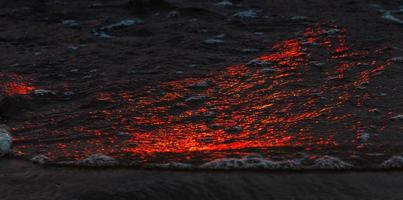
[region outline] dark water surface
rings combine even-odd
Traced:
[[[320,24],[302,29],[294,38],[278,42],[265,53],[248,63],[229,66],[203,76],[185,76],[177,80],[166,79],[144,84],[135,79],[109,79],[97,78],[90,84],[84,83],[74,88],[75,94],[69,93],[69,83],[58,83],[50,89],[37,80],[14,73],[2,73],[1,89],[3,93],[24,108],[19,120],[12,125],[15,136],[14,155],[28,158],[38,155],[46,156],[50,163],[72,164],[94,154],[108,155],[118,160],[119,164],[146,167],[191,168],[197,166],[208,168],[294,168],[315,167],[322,168],[379,167],[381,163],[392,156],[401,153],[401,128],[399,120],[390,120],[400,112],[392,109],[396,103],[389,95],[392,90],[387,86],[395,84],[385,75],[391,64],[390,47],[381,45],[377,48],[367,48],[356,45],[347,39],[348,30],[333,24]],[[32,100],[48,107],[39,106],[40,110],[29,105]],[[151,76],[152,70],[135,73],[144,73],[144,77]]]

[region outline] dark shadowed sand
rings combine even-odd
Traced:
[[[126,169],[109,169],[99,170],[68,168],[46,168],[23,161],[7,159],[0,161],[0,192],[2,200],[48,200],[62,199],[70,200],[74,199],[81,200],[106,200],[165,199],[184,199],[188,200],[197,199],[308,199],[399,199],[403,199],[403,172],[397,172],[307,172],[303,173],[289,172],[274,173],[266,172],[191,172],[169,171],[149,171]]]

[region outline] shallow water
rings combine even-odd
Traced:
[[[384,75],[391,63],[388,46],[383,46],[373,49],[357,46],[348,39],[348,30],[334,25],[322,24],[307,28],[288,40],[278,42],[268,51],[249,63],[230,66],[203,76],[184,75],[181,80],[162,80],[143,85],[132,79],[119,79],[104,81],[100,78],[90,85],[83,84],[75,88],[75,95],[66,95],[68,83],[59,83],[47,91],[37,91],[45,87],[37,80],[14,73],[2,73],[1,90],[13,101],[28,105],[18,110],[24,113],[16,123],[12,124],[15,135],[14,155],[29,158],[39,154],[48,157],[50,163],[79,164],[74,160],[81,160],[93,154],[104,154],[118,160],[117,164],[141,167],[188,168],[194,167],[219,168],[324,168],[379,167],[382,162],[394,155],[399,155],[401,142],[395,139],[399,137],[399,121],[389,119],[401,113],[381,111],[389,106],[382,101],[388,95],[382,91],[382,82],[387,80]],[[48,107],[35,108],[28,103],[32,101],[38,104],[49,104]]]

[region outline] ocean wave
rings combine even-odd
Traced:
[[[81,160],[73,161],[66,161],[60,162],[57,164],[68,165],[80,166],[91,167],[105,167],[118,166],[121,164],[114,158],[106,155],[100,154],[93,154],[86,158]]]
[[[12,136],[11,136],[9,127],[8,127],[4,125],[0,125],[0,158],[9,152],[12,145]]]
[[[157,163],[153,163],[142,165],[141,168],[150,169],[164,169],[187,170],[293,170],[316,169],[346,169],[353,168],[353,165],[339,158],[326,155],[315,159],[313,162],[309,160],[308,155],[303,154],[302,158],[278,160],[272,160],[264,157],[258,154],[252,154],[239,158],[227,158],[217,159],[198,165],[187,163],[179,162]],[[89,167],[118,166],[127,166],[140,167],[138,163],[125,164],[124,162],[120,162],[112,157],[100,154],[94,154],[82,160],[74,161],[63,161],[56,164],[62,165],[85,166]],[[39,164],[44,164],[43,160],[47,163],[47,158],[43,159],[42,156],[38,156],[30,160]]]
[[[39,155],[35,156],[32,158],[31,159],[32,162],[38,164],[47,164],[50,160],[50,158],[44,155]]]
[[[392,156],[392,157],[383,162],[380,166],[380,167],[385,168],[403,168],[403,156]]]
[[[344,161],[339,158],[326,155],[324,156],[319,158],[315,160],[313,166],[312,164],[311,168],[316,169],[345,169],[352,168],[353,166],[353,165],[349,163]]]
[[[359,165],[355,165],[340,158],[334,156],[326,155],[312,159],[308,155],[304,154],[298,158],[292,159],[274,160],[266,158],[259,154],[252,154],[239,158],[234,157],[217,159],[200,164],[196,164],[180,162],[155,163],[141,164],[138,162],[121,161],[113,157],[101,154],[94,154],[81,160],[73,161],[68,161],[54,162],[49,158],[43,155],[38,155],[32,158],[31,161],[36,164],[43,164],[41,165],[51,164],[84,167],[130,167],[146,169],[185,170],[338,170],[361,169],[398,169],[403,168],[403,156],[397,155],[393,156],[379,164],[370,164],[363,166]]]
[[[199,168],[204,169],[223,169],[227,170],[232,169],[258,169],[291,170],[314,169],[346,169],[353,168],[353,165],[339,158],[326,155],[318,158],[312,162],[314,164],[307,164],[310,163],[308,156],[304,155],[302,158],[294,159],[289,159],[277,161],[265,158],[259,155],[251,155],[240,158],[227,158],[214,160],[206,163],[199,166]]]
[[[198,167],[204,169],[296,169],[300,168],[301,164],[301,159],[291,160],[274,161],[269,159],[264,158],[259,155],[249,155],[242,158],[227,158],[214,160],[203,164]]]

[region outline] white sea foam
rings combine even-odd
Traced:
[[[394,116],[389,119],[393,120],[403,120],[403,114],[399,114],[399,115]]]
[[[272,62],[263,60],[255,59],[250,61],[246,64],[246,66],[251,67],[260,67],[264,68],[266,67],[270,67],[274,64]]]
[[[2,125],[1,127],[0,125],[0,157],[1,157],[8,153],[11,147],[12,143],[12,137],[10,133],[9,128],[6,126]]]
[[[69,161],[61,162],[58,164],[75,165],[79,166],[98,167],[111,166],[115,166],[119,165],[119,162],[114,158],[106,155],[100,154],[94,154],[82,160],[74,161]]]
[[[205,81],[201,81],[195,84],[191,84],[190,87],[205,88],[210,86],[209,83],[209,81],[207,80],[203,80]]]
[[[264,157],[258,154],[251,154],[241,158],[225,158],[213,160],[200,165],[179,162],[159,163],[152,163],[141,166],[142,168],[151,169],[155,169],[190,170],[303,170],[310,169],[319,170],[323,169],[330,170],[345,170],[354,169],[356,166],[339,158],[327,155],[321,157],[313,161],[313,164],[309,164],[310,162],[307,155],[303,155],[301,158],[280,160],[272,160]],[[94,154],[84,159],[76,161],[69,161],[59,162],[58,164],[75,166],[98,167],[127,166],[138,167],[138,163],[125,164],[118,161],[112,157],[100,154]],[[403,156],[394,156],[378,165],[372,165],[369,167],[384,168],[382,169],[403,168]],[[32,158],[31,161],[38,164],[47,164],[50,160],[47,156],[39,155]]]
[[[125,19],[114,24],[109,25],[101,28],[101,30],[110,30],[125,27],[131,27],[129,26],[144,24],[144,21],[138,18],[134,18],[132,19]]]
[[[225,41],[220,39],[208,39],[203,42],[206,44],[221,44],[225,43]]]
[[[338,158],[326,155],[324,156],[319,158],[315,160],[313,166],[312,164],[311,168],[316,169],[343,169],[352,168],[353,166],[353,165],[342,160]]]
[[[206,163],[199,166],[199,168],[204,169],[296,169],[300,168],[301,160],[290,160],[274,161],[264,158],[259,155],[251,155],[241,158],[227,158],[214,160]]]
[[[291,20],[298,21],[306,20],[308,18],[305,16],[296,15],[298,16],[294,16],[290,18]]]
[[[187,102],[199,102],[204,100],[208,97],[204,96],[194,96],[190,97],[184,100]]]
[[[263,68],[261,71],[261,72],[266,73],[272,73],[276,72],[276,70],[272,68]]]
[[[401,19],[397,18],[396,17],[392,15],[391,11],[386,11],[382,17],[384,19],[395,22],[401,24],[403,24],[403,21]]]
[[[229,1],[223,1],[216,3],[216,6],[225,7],[229,7],[233,6],[233,3]]]
[[[403,63],[403,56],[399,56],[398,57],[394,57],[390,60],[393,62],[396,62]]]
[[[385,168],[402,168],[403,166],[403,156],[392,156],[392,157],[385,161],[380,165],[380,167]]]
[[[252,18],[256,18],[257,16],[257,15],[256,11],[252,10],[245,10],[247,11],[242,11],[234,14],[233,17],[241,18],[243,19]]]
[[[194,169],[195,167],[194,165],[185,163],[175,162],[169,162],[171,163],[155,164],[150,164],[145,166],[145,168],[149,168],[164,169]]]
[[[54,95],[57,93],[54,91],[42,89],[38,89],[34,91],[34,94],[37,95],[46,95],[50,94]]]
[[[34,163],[41,164],[45,164],[49,162],[50,160],[50,158],[44,155],[39,155],[35,156],[30,160]]]
[[[338,33],[342,30],[335,28],[331,29],[325,30],[323,32],[324,34],[333,35]]]
[[[371,134],[369,133],[364,132],[363,134],[362,132],[359,138],[361,141],[365,143],[369,141],[371,137]]]

